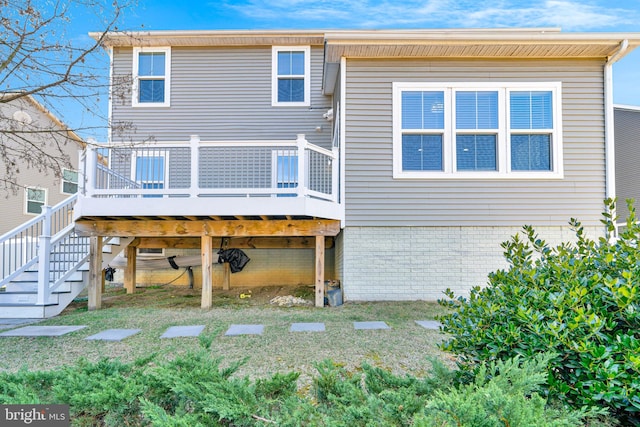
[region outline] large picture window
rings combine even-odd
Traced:
[[[134,78],[133,97],[132,102],[133,106],[156,106],[165,107],[170,105],[170,76],[171,52],[170,48],[134,48],[133,61],[133,74]]]
[[[297,46],[295,47],[283,47],[279,46],[272,48],[272,105],[277,106],[310,106],[310,48]]]
[[[560,125],[561,83],[450,83],[393,83],[394,163],[394,178],[562,178],[562,142]]]

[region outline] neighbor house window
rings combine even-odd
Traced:
[[[25,199],[26,203],[25,208],[25,212],[28,214],[33,214],[38,215],[42,213],[42,208],[47,202],[47,193],[46,189],[39,188],[33,187],[27,187],[25,191]]]
[[[272,47],[272,105],[277,106],[310,106],[310,47]]]
[[[63,169],[62,174],[62,193],[67,194],[73,194],[77,193],[78,189],[78,172],[73,170]]]
[[[170,92],[171,48],[134,48],[133,57],[133,75],[134,79],[133,96],[133,106],[158,106],[162,107],[169,106]]]
[[[562,143],[560,123],[561,83],[450,83],[393,83],[393,118],[394,178],[562,178]]]

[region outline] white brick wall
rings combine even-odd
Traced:
[[[488,273],[507,266],[500,244],[523,229],[519,227],[345,227],[339,240],[338,251],[342,258],[342,263],[336,262],[336,268],[340,271],[345,301],[418,300],[435,300],[443,297],[442,291],[449,287],[458,295],[467,295],[473,286],[486,284]],[[567,227],[535,227],[539,237],[554,246],[561,242],[575,240],[575,234]],[[593,227],[584,231],[594,239],[604,232],[600,227]]]

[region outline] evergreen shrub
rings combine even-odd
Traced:
[[[502,245],[509,268],[490,273],[486,287],[475,287],[468,298],[457,297],[448,289],[446,293],[449,298],[439,302],[455,310],[440,318],[442,329],[450,336],[441,347],[458,355],[460,368],[471,373],[479,363],[516,357],[531,358],[543,352],[551,352],[555,355],[549,364],[547,387],[549,394],[576,408],[586,406],[607,408],[625,424],[640,425],[640,229],[632,203],[628,202],[630,214],[623,230],[614,238],[615,220],[611,212],[615,211],[614,200],[606,200],[602,221],[608,233],[596,241],[586,238],[582,224],[573,218],[570,224],[575,233],[575,240],[552,247],[539,237],[533,227],[524,226],[524,238],[516,235]]]

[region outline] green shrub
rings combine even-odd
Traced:
[[[640,401],[640,227],[636,222],[635,210],[629,201],[630,214],[626,227],[616,239],[607,238],[614,232],[614,201],[607,200],[602,222],[607,229],[607,236],[595,241],[588,239],[581,224],[575,218],[569,222],[576,235],[575,242],[551,247],[529,226],[524,227],[524,240],[517,234],[502,245],[509,268],[490,273],[487,287],[472,289],[469,298],[455,297],[449,289],[446,293],[449,299],[440,303],[455,310],[440,318],[444,331],[451,336],[441,347],[459,355],[461,370],[472,371],[479,362],[508,359],[518,355],[528,359],[542,352],[552,352],[556,355],[550,362],[548,373],[548,391],[574,407],[599,406],[608,408],[626,423],[640,423]]]

